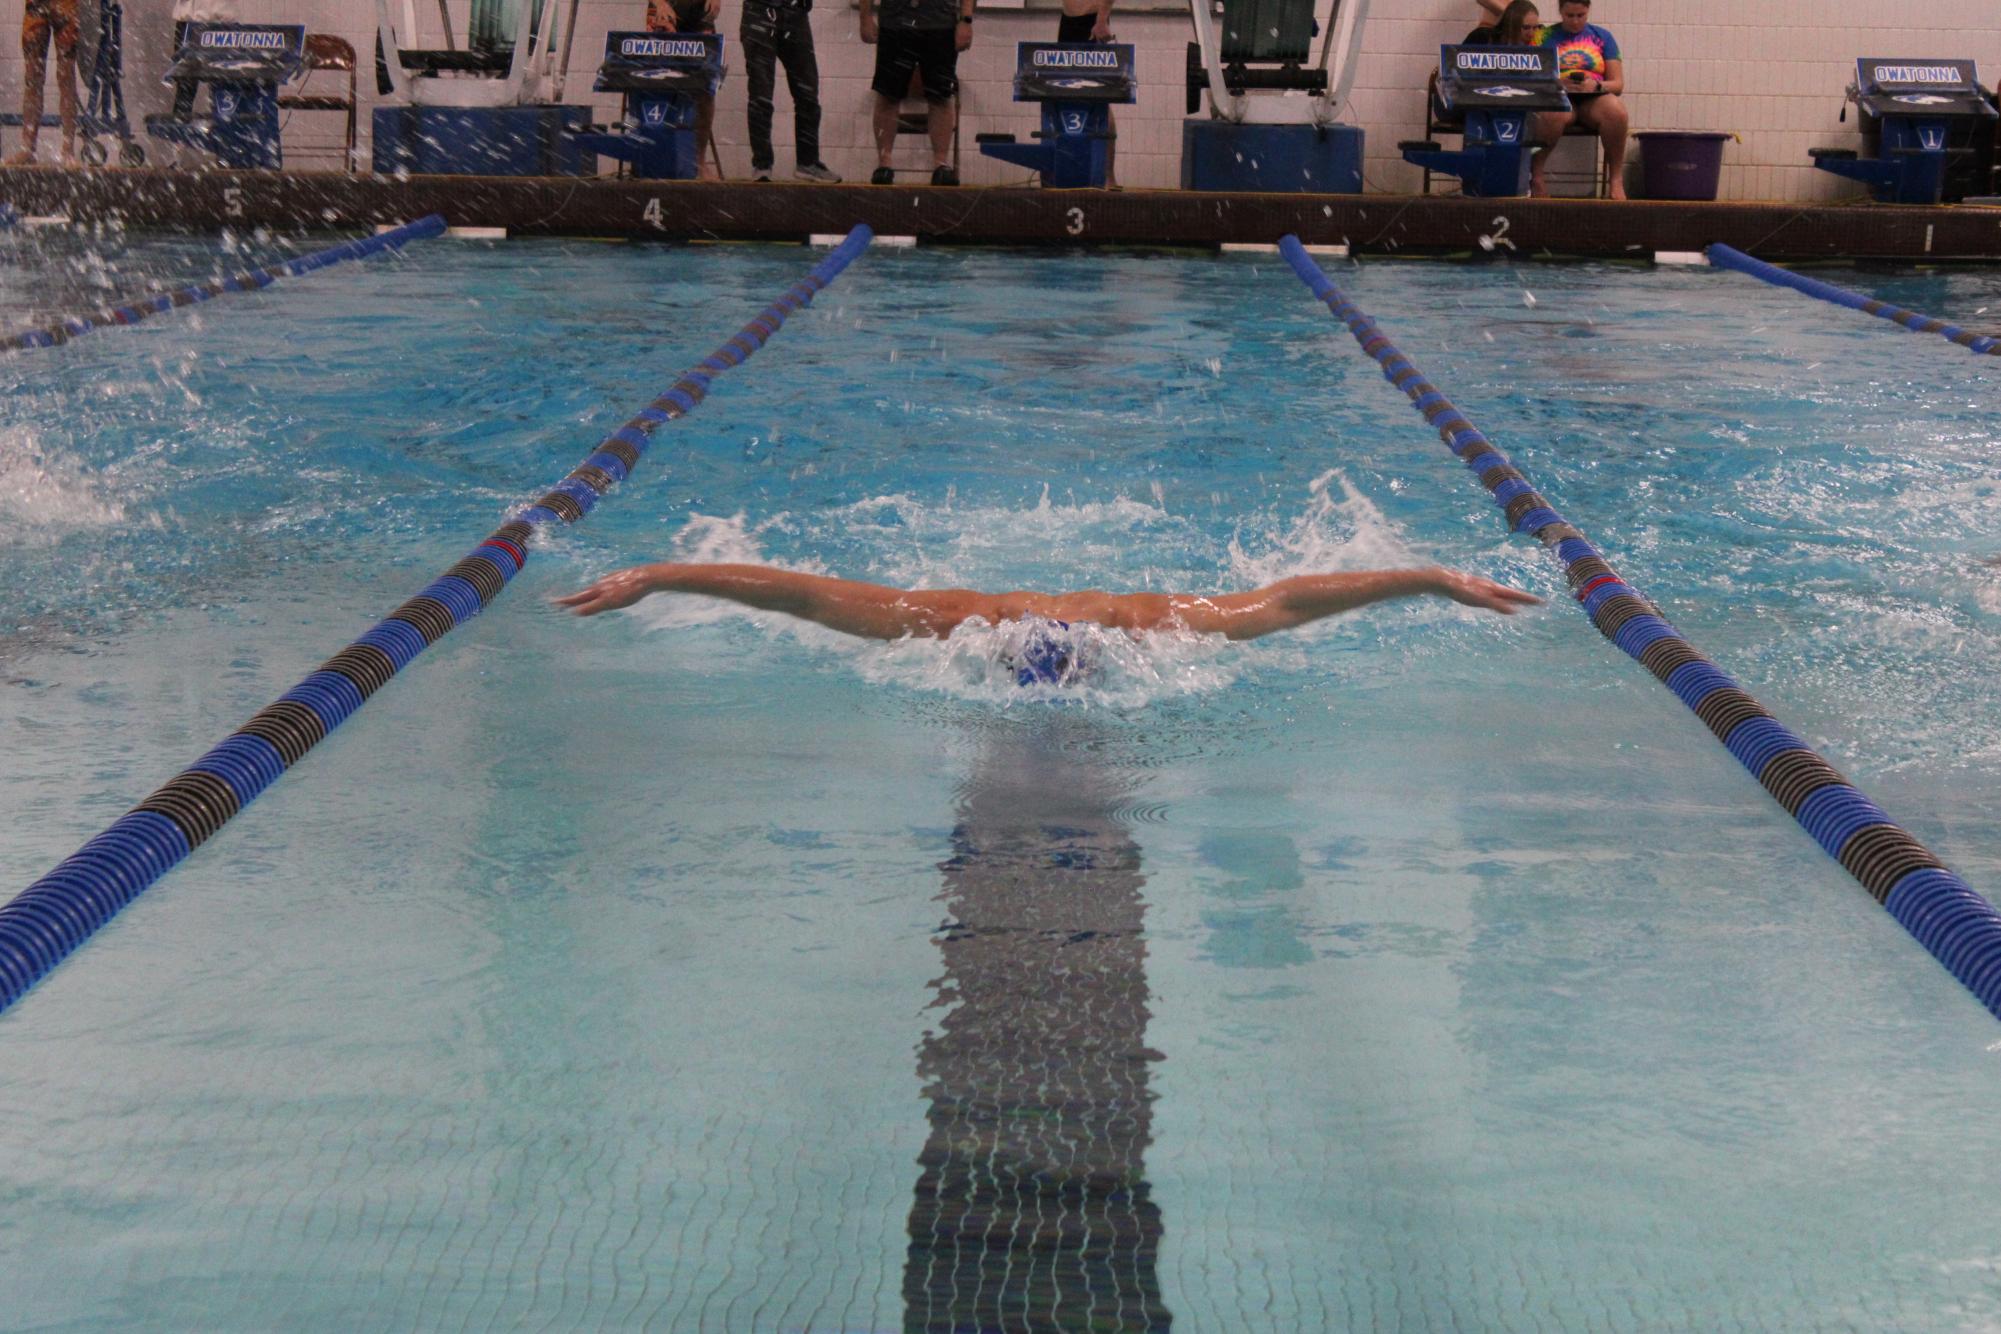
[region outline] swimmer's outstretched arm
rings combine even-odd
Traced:
[[[1504,614],[1541,602],[1537,597],[1481,577],[1438,567],[1298,576],[1244,593],[1214,595],[1077,593],[983,593],[965,589],[909,590],[758,565],[664,563],[622,569],[556,602],[583,617],[626,607],[655,592],[698,594],[799,617],[837,631],[866,638],[944,637],[971,616],[997,621],[1029,616],[1093,623],[1131,631],[1178,628],[1248,640],[1385,600],[1432,594]]]
[[[583,617],[626,607],[655,592],[673,592],[718,597],[756,608],[795,616],[850,635],[889,640],[910,636],[943,637],[971,615],[989,613],[984,596],[967,590],[904,590],[881,585],[750,564],[691,564],[664,562],[632,567],[609,574],[581,591],[555,600]]]
[[[1440,567],[1307,575],[1286,579],[1249,592],[1203,597],[1176,595],[1170,598],[1171,622],[1197,632],[1220,633],[1233,640],[1254,638],[1292,628],[1380,601],[1427,595],[1443,596],[1465,605],[1509,615],[1524,606],[1541,604],[1541,598],[1485,578]]]

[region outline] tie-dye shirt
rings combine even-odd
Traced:
[[[1557,64],[1559,76],[1578,70],[1601,80],[1606,77],[1608,62],[1621,59],[1618,43],[1608,30],[1588,23],[1581,31],[1573,35],[1565,31],[1560,25],[1546,28],[1541,45],[1554,47],[1557,53]]]

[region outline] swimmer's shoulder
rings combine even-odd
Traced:
[[[1135,632],[1163,628],[1174,622],[1174,609],[1170,595],[1151,593],[1117,593],[1094,589],[1053,595],[1019,594],[1023,601],[1011,616],[1031,615],[1074,623],[1090,623],[1108,628]]]
[[[1018,590],[989,594],[952,589],[953,609],[962,619],[978,616],[993,622],[1039,619],[1077,624],[1084,623],[1133,632],[1175,627],[1181,623],[1174,596],[1162,593],[1118,593],[1092,589],[1058,593]]]

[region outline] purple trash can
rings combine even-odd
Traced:
[[[1643,197],[1652,200],[1713,201],[1717,197],[1725,142],[1736,136],[1724,132],[1646,131],[1635,136],[1641,143]]]

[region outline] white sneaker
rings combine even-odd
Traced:
[[[751,178],[753,182],[770,182],[772,178],[771,170],[768,168],[754,168],[752,172]]]
[[[796,179],[831,184],[841,183],[841,178],[822,163],[815,162],[800,164],[795,170],[794,175]]]

